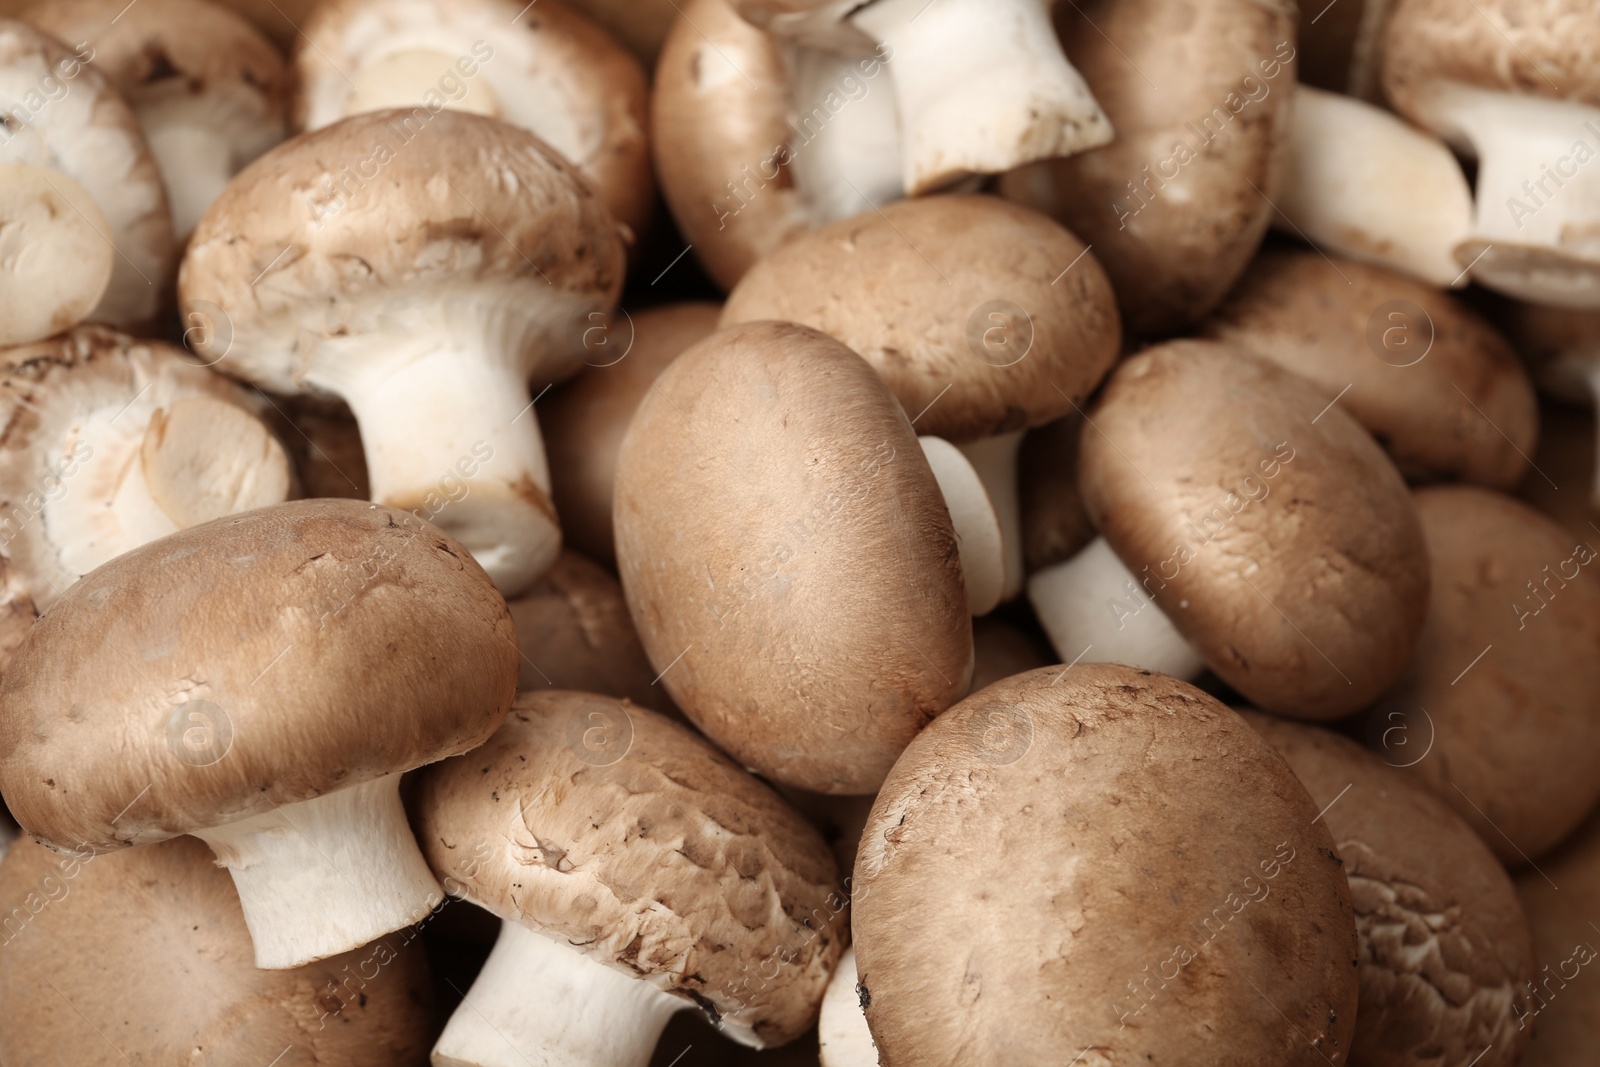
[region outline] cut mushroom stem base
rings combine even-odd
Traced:
[[[937,189],[972,174],[1002,173],[1033,161],[1069,155],[1110,142],[1113,127],[1079,74],[1066,60],[1050,18],[1050,0],[876,0],[850,15],[851,24],[890,49],[888,57],[902,124],[904,185],[914,195]]]
[[[647,1067],[669,1017],[688,1006],[687,1001],[594,960],[566,944],[513,922],[503,922],[495,947],[461,1005],[452,1016],[432,1053],[432,1067],[551,1067],[582,1064],[586,1067]]]
[[[254,947],[258,969],[289,969],[359,947],[387,933],[423,920],[444,896],[415,843],[399,795],[400,774],[396,773],[308,800],[277,807],[270,812],[193,833],[207,843],[234,880]]]
[[[998,605],[1003,594],[1005,582],[1004,534],[1000,517],[978,471],[960,449],[941,438],[924,435],[919,441],[943,497],[954,527],[970,613],[976,616],[986,615]]]

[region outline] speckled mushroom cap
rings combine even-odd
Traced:
[[[33,164],[63,171],[89,192],[111,228],[105,236],[118,249],[109,285],[91,319],[123,327],[146,326],[165,307],[177,254],[170,211],[161,175],[132,110],[102,74],[86,61],[95,54],[87,44],[74,51],[24,22],[0,18],[0,110],[6,117],[0,142],[0,162]]]
[[[550,393],[539,405],[551,469],[552,493],[566,542],[597,561],[613,562],[613,488],[618,450],[632,415],[663,369],[687,347],[716,331],[721,306],[709,303],[683,303],[651,308],[613,321],[602,340],[597,333],[585,370],[575,379]],[[592,686],[574,685],[565,688],[588,689]]]
[[[1129,1063],[1217,1063],[1311,1067],[1348,1063],[1357,1009],[1356,932],[1344,868],[1314,804],[1279,756],[1232,711],[1185,683],[1119,665],[1039,669],[990,686],[940,716],[908,748],[877,797],[855,864],[853,923],[863,1005],[884,1063],[970,1067],[1079,1061],[1097,1067]],[[973,878],[974,863],[1004,876]]]
[[[671,716],[677,714],[663,686],[653,684],[657,672],[651,667],[629,614],[619,582],[608,571],[575,552],[564,551],[549,572],[527,593],[508,602],[521,652],[519,690],[575,690],[611,695]]]
[[[437,57],[437,63],[417,60],[423,81],[403,78],[398,92],[375,92],[376,107],[469,107],[533,132],[575,166],[593,186],[615,218],[639,235],[646,229],[655,204],[647,140],[647,83],[639,61],[598,25],[557,1],[533,8],[514,0],[327,0],[307,20],[295,53],[296,86],[294,118],[297,129],[316,130],[364,107],[361,87],[369,66],[419,56]]]
[[[1518,1023],[1527,1006],[1522,987],[1536,974],[1528,922],[1506,870],[1479,837],[1448,806],[1348,738],[1320,728],[1248,712],[1244,718],[1284,757],[1323,815],[1349,878],[1359,936],[1361,995],[1350,1062],[1373,1067],[1426,1067],[1443,1062],[1478,1063],[1480,1067],[1515,1067],[1530,1033]]]
[[[514,692],[518,654],[505,602],[462,546],[411,515],[359,501],[315,500],[264,508],[192,528],[122,555],[79,581],[37,622],[19,649],[0,689],[0,783],[13,814],[36,837],[59,846],[115,847],[149,842],[221,825],[473,749],[499,726]],[[210,761],[193,759],[182,737],[196,711],[211,719]]]
[[[1409,668],[1374,712],[1374,740],[1469,822],[1503,861],[1514,866],[1536,859],[1572,831],[1600,798],[1600,781],[1591,770],[1600,763],[1600,625],[1600,577],[1595,574],[1600,537],[1576,537],[1533,509],[1508,497],[1471,487],[1436,487],[1415,493],[1433,575],[1427,622]]]
[[[625,701],[576,692],[521,693],[505,724],[482,749],[425,771],[412,805],[419,840],[430,864],[455,895],[570,944],[585,955],[699,1005],[711,1019],[753,1034],[759,1045],[784,1044],[813,1024],[832,969],[846,945],[846,908],[835,863],[822,837],[770,790],[690,730]],[[751,981],[757,965],[778,955],[786,961],[778,980]],[[596,714],[606,722],[608,748],[591,745]]]
[[[1568,838],[1559,849],[1541,861],[1538,870],[1526,870],[1516,877],[1516,887],[1531,927],[1536,961],[1539,965],[1536,984],[1525,988],[1526,1027],[1534,1033],[1521,1062],[1522,1067],[1585,1067],[1593,1061],[1596,1018],[1600,1018],[1600,984],[1587,981],[1600,954],[1600,941],[1591,925],[1600,911],[1600,817],[1598,813]]]
[[[0,866],[0,902],[12,920],[0,950],[0,995],[15,1008],[0,1024],[0,1056],[8,1063],[70,1063],[78,1067],[152,1067],[199,1061],[218,1067],[254,1067],[281,1052],[277,1067],[422,1067],[431,1035],[432,997],[425,951],[405,933],[393,934],[365,947],[292,970],[259,970],[254,965],[251,942],[231,880],[199,840],[180,838],[149,847],[101,856],[57,854],[29,840],[18,841]]]
[[[960,443],[1047,422],[1069,412],[1091,392],[1116,359],[1122,337],[1112,292],[1096,259],[1075,236],[1036,212],[987,196],[942,196],[895,203],[875,213],[835,223],[792,240],[752,268],[727,299],[723,325],[767,319],[799,322],[837,338],[873,365],[922,432]]]
[[[84,326],[52,339],[0,352],[0,496],[0,557],[4,566],[4,608],[0,610],[0,669],[39,614],[49,609],[76,580],[149,534],[159,537],[178,528],[167,515],[130,514],[138,522],[120,522],[115,504],[127,500],[131,471],[123,457],[132,455],[136,467],[151,423],[182,401],[205,397],[255,414],[261,406],[243,387],[186,359],[182,352],[161,342],[139,340],[105,328]]]
[[[1537,443],[1538,411],[1532,383],[1516,352],[1488,322],[1438,289],[1382,269],[1348,260],[1332,261],[1314,251],[1263,253],[1201,332],[1208,337],[1229,341],[1319,384],[1331,397],[1346,389],[1339,402],[1387,448],[1404,473],[1419,480],[1463,480],[1509,490],[1522,480]]]
[[[646,650],[676,704],[734,758],[785,784],[828,793],[872,793],[912,735],[965,692],[972,667],[971,625],[950,515],[908,420],[870,367],[841,344],[803,326],[754,322],[723,330],[683,353],[661,377],[634,417],[619,455],[616,494],[617,553],[624,592]]]
[[[1057,6],[1055,21],[1069,59],[1084,75],[1118,133],[1113,143],[1066,159],[1049,160],[1011,173],[1001,180],[1001,193],[1054,217],[1093,246],[1113,284],[1128,331],[1145,336],[1173,333],[1201,318],[1222,299],[1254,255],[1271,222],[1270,181],[1273,154],[1285,140],[1295,80],[1295,5],[1287,0],[1096,0]]]
[[[1297,718],[1332,719],[1364,708],[1397,678],[1409,659],[1426,611],[1427,560],[1417,516],[1399,472],[1371,437],[1318,386],[1226,344],[1181,340],[1152,348],[1120,364],[1089,417],[1095,427],[1080,438],[1079,487],[1096,527],[1184,637],[1197,646],[1210,668],[1260,707]]]

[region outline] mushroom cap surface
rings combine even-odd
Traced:
[[[1597,812],[1557,850],[1540,862],[1538,871],[1524,871],[1516,877],[1516,886],[1531,926],[1536,960],[1541,964],[1537,984],[1526,990],[1527,1026],[1534,1033],[1519,1067],[1586,1067],[1594,1060],[1595,1020],[1600,1017],[1600,984],[1587,981],[1600,954],[1600,943],[1591,924],[1600,912],[1600,816]]]

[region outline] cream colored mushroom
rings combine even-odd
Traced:
[[[27,344],[64,331],[84,320],[100,302],[111,279],[115,252],[106,238],[110,226],[90,193],[64,172],[26,163],[0,163],[0,270],[6,282],[0,288],[0,346]]]

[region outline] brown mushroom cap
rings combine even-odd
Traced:
[[[1534,1034],[1521,1063],[1523,1067],[1588,1067],[1594,1062],[1596,1019],[1600,1017],[1600,984],[1592,981],[1595,962],[1600,959],[1600,938],[1595,932],[1596,916],[1600,916],[1600,815],[1595,815],[1534,870],[1525,871],[1516,878],[1516,886],[1531,927],[1538,972],[1534,983],[1525,988],[1526,1026]]]
[[[1274,251],[1263,254],[1201,332],[1206,336],[1238,345],[1318,384],[1340,403],[1386,447],[1402,470],[1418,480],[1463,480],[1509,490],[1523,478],[1538,435],[1538,411],[1532,383],[1516,352],[1488,322],[1438,289],[1380,268],[1346,260],[1334,262],[1319,253]]]
[[[460,545],[415,517],[364,502],[319,499],[264,508],[191,528],[118,557],[76,583],[34,627],[14,658],[0,689],[0,786],[19,822],[38,838],[58,845],[106,848],[149,842],[224,824],[443,758],[477,746],[497,727],[510,704],[517,672],[515,638],[508,611],[485,574]],[[181,748],[195,709],[210,716],[219,758],[198,763]]]
[[[1198,648],[1212,670],[1259,706],[1293,717],[1332,719],[1364,708],[1401,674],[1422,627],[1428,582],[1426,555],[1416,513],[1399,472],[1370,436],[1314,384],[1227,344],[1180,340],[1149,349],[1121,364],[1104,390],[1081,440],[1078,485],[1097,528],[1179,631]]]
[[[616,459],[627,426],[639,404],[662,371],[680,352],[715,331],[721,307],[710,303],[687,303],[657,307],[629,316],[625,323],[613,321],[602,344],[593,344],[588,368],[574,380],[553,391],[539,406],[551,471],[552,493],[566,542],[586,555],[603,562],[614,562],[612,518]],[[585,685],[571,685],[564,688],[592,689]]]
[[[1030,574],[1071,558],[1097,536],[1077,488],[1078,453],[1083,421],[1076,411],[1064,417],[1026,433],[1018,455],[1018,479],[1022,518],[1026,570]]]
[[[1284,138],[1295,81],[1294,5],[1287,0],[1235,0],[1198,4],[1183,0],[1098,0],[1057,6],[1055,20],[1069,60],[1083,74],[1118,134],[1111,145],[1021,169],[1001,179],[1002,194],[1049,214],[1090,243],[1112,281],[1128,331],[1142,335],[1170,334],[1201,318],[1220,301],[1254,255],[1271,222],[1270,181],[1272,155]]]
[[[1504,862],[1515,865],[1537,858],[1571,832],[1600,798],[1600,679],[1600,577],[1595,572],[1597,535],[1581,539],[1514,499],[1472,487],[1436,487],[1415,493],[1433,575],[1426,624],[1410,667],[1374,713],[1402,728],[1407,748],[1388,747],[1391,761],[1408,763],[1408,769],[1470,823]]]
[[[766,787],[690,730],[629,702],[573,691],[521,693],[504,725],[481,749],[423,773],[413,807],[419,839],[430,864],[455,893],[515,923],[546,932],[594,959],[700,1005],[713,1019],[751,1030],[762,1044],[784,1044],[813,1024],[831,971],[845,947],[845,905],[834,860],[819,834]],[[779,957],[784,961],[779,981],[756,967]],[[597,744],[596,722],[607,735]]]
[[[1115,665],[1084,665],[1065,673],[1048,667],[989,686],[940,716],[908,748],[879,793],[855,865],[853,923],[864,1007],[884,1063],[976,1066],[1068,1062],[1075,1053],[1086,1063],[1218,1063],[1310,1067],[1346,1062],[1357,1015],[1356,937],[1349,886],[1317,807],[1271,748],[1228,708],[1183,682]]]
[[[519,690],[574,690],[611,695],[668,715],[678,714],[662,686],[653,684],[655,676],[629,614],[620,584],[606,569],[575,553],[564,551],[544,577],[527,593],[508,602],[522,656]]]
[[[1075,236],[1034,211],[988,196],[940,196],[894,203],[873,214],[838,222],[795,238],[752,268],[729,296],[722,318],[723,325],[767,319],[797,322],[831,335],[861,355],[876,369],[922,432],[960,443],[1048,422],[1070,412],[1099,382],[1115,360],[1122,340],[1113,294],[1096,259]]]
[[[231,880],[198,840],[182,838],[110,855],[58,854],[29,840],[17,841],[0,866],[0,910],[6,917],[0,944],[0,995],[11,1008],[0,1022],[0,1056],[6,1063],[115,1067],[202,1062],[217,1067],[259,1067],[282,1051],[281,1065],[336,1064],[351,1067],[415,1067],[425,1062],[431,1031],[432,999],[426,954],[410,933],[393,934],[362,948],[291,970],[257,970],[251,942]]]
[[[642,403],[621,446],[616,487],[617,553],[624,591],[650,659],[679,708],[735,758],[786,784],[828,793],[871,793],[915,732],[966,691],[972,667],[971,626],[950,514],[908,421],[872,368],[842,345],[804,326],[753,322],[721,331],[678,356]]]
[[[1243,717],[1282,755],[1323,814],[1350,881],[1360,945],[1360,1006],[1348,1061],[1370,1067],[1426,1067],[1443,1062],[1477,1063],[1479,1067],[1515,1067],[1530,1034],[1518,1021],[1526,1009],[1522,988],[1536,971],[1528,923],[1507,872],[1479,837],[1449,807],[1349,739],[1321,728],[1247,712]]]

